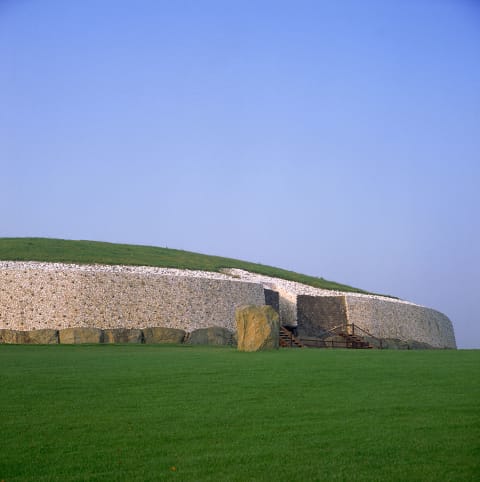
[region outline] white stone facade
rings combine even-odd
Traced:
[[[218,325],[235,331],[235,309],[246,304],[265,305],[263,286],[257,283],[242,282],[221,274],[200,272],[141,267],[101,266],[85,266],[39,263],[0,262],[0,328],[27,330],[46,328],[60,329],[77,327],[116,328],[140,328],[159,326],[183,329],[187,331]]]
[[[353,296],[346,296],[347,316],[349,322],[360,326],[378,338],[392,338],[405,341],[412,340],[426,343],[437,348],[456,348],[456,343],[452,323],[445,315],[435,310],[417,305],[396,303],[385,299],[365,299]]]

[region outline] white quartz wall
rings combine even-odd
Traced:
[[[354,323],[365,329],[375,336],[381,338],[394,338],[406,341],[413,340],[427,343],[433,347],[442,348],[456,348],[455,337],[451,321],[443,314],[435,310],[412,304],[399,303],[387,300],[362,298],[354,296],[346,296],[347,316],[350,323]]]
[[[0,266],[0,328],[27,330],[46,328],[60,329],[74,327],[123,328],[143,328],[151,326],[161,326],[183,329],[187,331],[212,326],[222,326],[235,331],[235,308],[248,304],[261,305],[265,304],[264,292],[262,284],[234,280],[221,274],[152,268],[96,266],[83,266],[37,263],[22,263],[2,262]]]

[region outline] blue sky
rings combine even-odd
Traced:
[[[41,236],[158,245],[261,262],[404,298],[443,311],[453,321],[459,347],[480,347],[480,317],[477,306],[480,283],[480,4],[474,0],[257,1],[65,1],[0,0],[0,236]]]

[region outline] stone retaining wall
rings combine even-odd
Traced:
[[[135,268],[122,270],[107,267],[75,268],[67,265],[55,267],[31,263],[4,263],[0,268],[0,329],[32,330],[49,328],[58,329],[81,327],[94,327],[102,329],[123,328],[142,328],[156,326],[182,329],[189,332],[199,328],[219,326],[235,331],[235,308],[244,305],[265,305],[263,285],[213,276],[211,278],[196,276],[194,271],[187,276],[164,274],[154,274],[148,270],[144,273],[135,272]]]
[[[116,266],[86,266],[27,262],[0,262],[0,329],[29,330],[87,327],[103,329],[140,329],[158,326],[189,331],[215,326],[235,331],[235,309],[243,305],[275,304],[279,307],[281,324],[306,328],[305,336],[318,336],[315,326],[329,328],[346,320],[364,328],[377,337],[423,342],[435,347],[456,348],[452,324],[448,318],[440,312],[404,301],[378,296],[327,291],[297,283],[238,270],[225,270],[225,274],[160,268]]]
[[[350,323],[357,324],[379,338],[392,338],[406,341],[411,340],[426,343],[437,348],[456,348],[455,337],[451,321],[443,314],[435,310],[412,304],[404,304],[376,299],[364,299],[352,296],[346,296],[347,316]]]

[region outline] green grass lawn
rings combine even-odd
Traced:
[[[248,271],[298,282],[325,289],[353,292],[368,293],[366,291],[346,285],[327,280],[261,264],[234,259],[160,247],[119,244],[91,241],[79,241],[44,238],[0,238],[0,260],[29,261],[57,262],[87,264],[98,263],[97,264],[150,266],[209,271],[217,272],[223,268],[240,268]]]
[[[0,481],[139,480],[225,481],[394,480],[478,480],[480,473],[480,351],[281,350],[276,352],[243,353],[227,348],[154,345],[38,346],[0,345]]]

